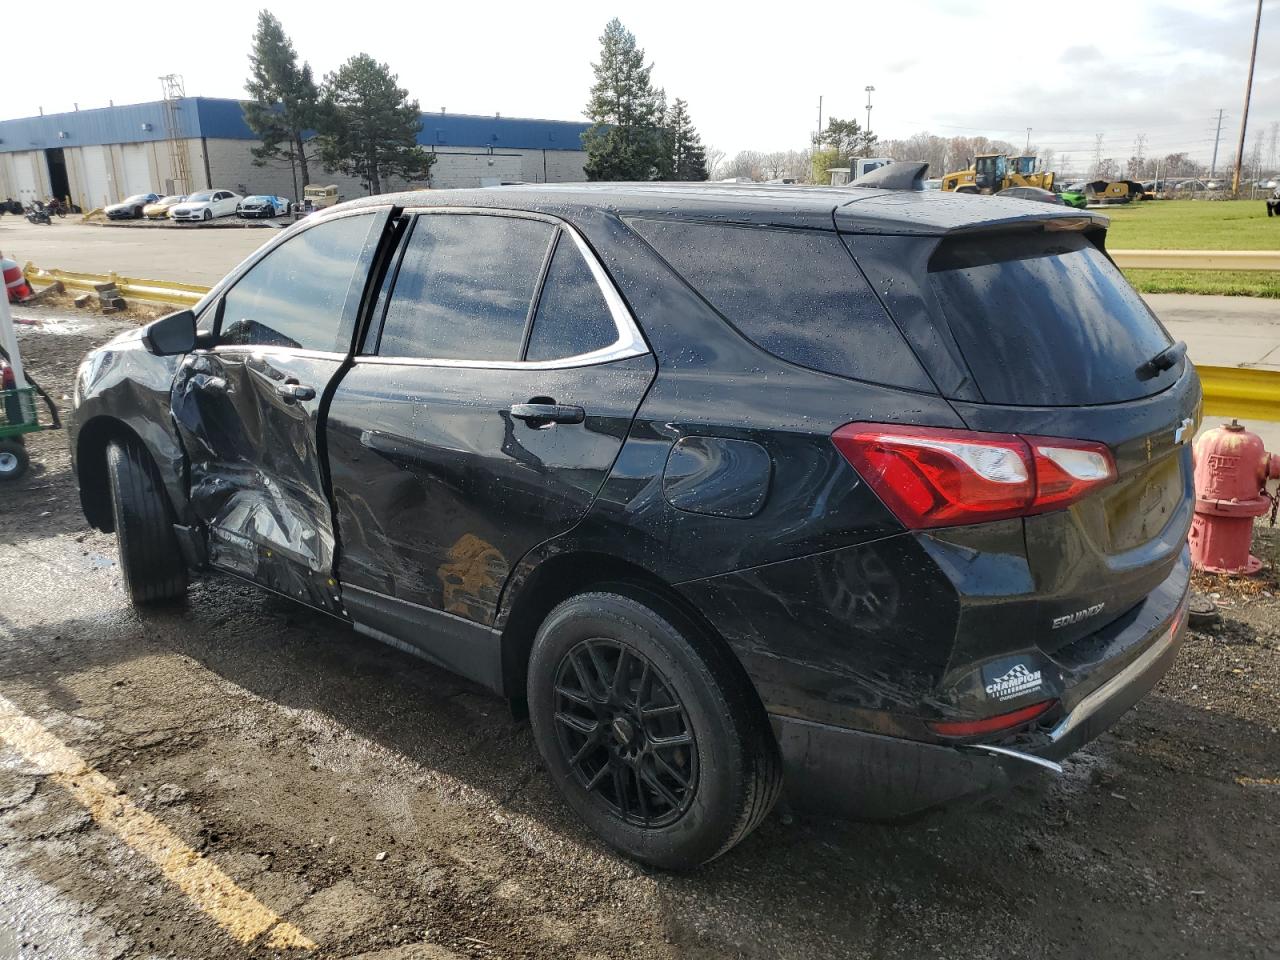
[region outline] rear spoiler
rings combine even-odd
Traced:
[[[850,186],[866,187],[893,190],[924,190],[923,181],[929,165],[927,162],[911,161],[900,161],[887,164],[869,172],[853,181]]]

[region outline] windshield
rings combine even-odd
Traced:
[[[1172,341],[1143,301],[1105,255],[1081,233],[1018,233],[943,240],[928,265],[931,285],[945,317],[987,403],[1058,406],[1125,402],[1160,392],[1181,376],[1182,364],[1144,382],[1135,371]]]
[[[180,195],[173,195],[171,196],[167,196],[161,199],[158,203],[167,204],[171,204],[179,202],[186,198]]]
[[[127,198],[123,203],[136,203],[148,201],[154,198],[152,195],[135,195]]]
[[[191,202],[202,202],[212,200],[213,196],[213,191],[202,191],[191,195],[186,199]]]

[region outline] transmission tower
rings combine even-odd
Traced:
[[[1130,177],[1135,179],[1139,179],[1143,176],[1144,168],[1144,154],[1146,134],[1142,133],[1137,135],[1134,142],[1131,164],[1131,168],[1128,172]]]
[[[1210,178],[1213,178],[1216,172],[1216,162],[1218,154],[1222,123],[1224,116],[1224,111],[1220,107],[1216,121],[1217,125],[1214,140],[1214,146],[1211,163]]]
[[[1104,133],[1096,133],[1095,142],[1094,155],[1093,174],[1096,176],[1101,173],[1103,158]]]
[[[180,195],[190,193],[192,188],[186,142],[182,139],[179,112],[182,108],[181,101],[186,97],[182,75],[170,74],[161,77],[165,123],[170,169],[174,177],[173,190]]]

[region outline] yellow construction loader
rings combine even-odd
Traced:
[[[1035,171],[1036,158],[1032,156],[1009,157],[1001,154],[980,154],[975,157],[972,166],[968,169],[947,174],[942,179],[941,190],[962,193],[993,194],[1012,186],[1028,186],[1052,190],[1055,176],[1053,171]]]

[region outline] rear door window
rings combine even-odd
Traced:
[[[987,402],[1011,405],[1069,406],[1123,402],[1155,394],[1177,381],[1183,364],[1146,381],[1138,379],[1137,369],[1172,342],[1149,308],[1102,252],[1081,233],[1061,232],[958,237],[942,241],[929,262],[929,278],[942,312]]]
[[[903,388],[934,392],[933,385],[835,232],[744,227],[686,221],[633,219],[628,222],[697,292],[746,338],[783,360],[826,373]]]
[[[608,347],[619,338],[610,310],[598,283],[572,238],[562,231],[558,241],[539,299],[525,359],[532,361],[549,361],[582,355]]]
[[[395,278],[382,329],[378,351],[382,356],[493,361],[518,361],[530,312],[555,227],[545,222],[511,217],[474,214],[435,214],[417,216]]]

